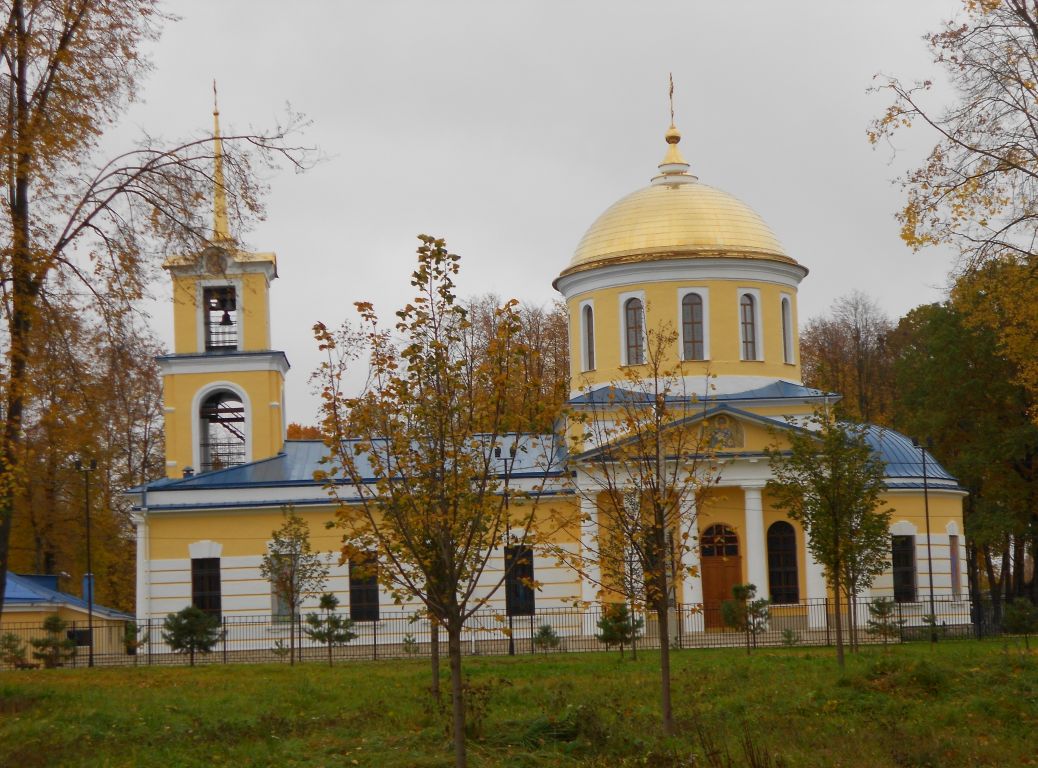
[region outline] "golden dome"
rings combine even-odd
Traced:
[[[624,197],[601,214],[583,236],[570,263],[561,276],[608,264],[678,258],[715,257],[760,259],[796,264],[761,217],[747,205],[725,192],[701,183],[691,174],[677,147],[680,135],[673,126],[667,132],[668,154],[660,165],[661,174],[653,179],[653,184]]]

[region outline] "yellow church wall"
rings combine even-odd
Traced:
[[[234,284],[239,287],[239,304],[241,315],[241,351],[255,351],[270,349],[268,291],[266,276],[261,273],[241,273],[222,278],[193,275],[173,275],[174,341],[174,351],[179,354],[198,354],[204,351],[199,345],[199,298],[198,285]]]
[[[284,422],[280,407],[272,407],[271,403],[281,403],[282,377],[277,371],[245,371],[228,374],[210,373],[183,373],[163,376],[163,394],[166,413],[165,428],[167,471],[169,477],[180,477],[185,467],[194,465],[194,440],[198,438],[192,434],[198,419],[194,399],[201,388],[218,381],[231,381],[246,392],[250,401],[247,425],[252,447],[251,461],[276,455],[282,448],[284,441]]]
[[[644,295],[647,331],[668,325],[671,331],[680,332],[679,288],[705,288],[708,292],[709,360],[700,362],[680,362],[681,373],[686,376],[727,375],[766,376],[800,382],[800,371],[796,313],[796,291],[787,286],[757,281],[714,280],[698,282],[673,281],[646,283],[609,288],[573,295],[567,302],[570,318],[571,380],[578,386],[595,386],[615,382],[621,378],[621,297],[636,292]],[[763,341],[763,361],[745,361],[740,359],[739,292],[743,288],[756,289],[760,294],[761,337]],[[594,302],[595,371],[582,371],[580,304],[589,300]],[[784,294],[791,298],[794,363],[784,363],[781,315],[781,299]],[[680,341],[674,344],[672,361],[678,362],[680,354]]]

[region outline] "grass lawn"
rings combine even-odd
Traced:
[[[620,664],[617,654],[561,654],[533,657],[465,659],[475,697],[489,700],[475,709],[470,751],[473,768],[540,766],[695,766],[728,765],[704,760],[704,741],[731,751],[731,766],[748,765],[742,742],[747,737],[779,767],[1038,766],[1038,657],[998,642],[961,641],[899,646],[888,651],[874,646],[849,659],[847,675],[838,676],[832,649],[769,649],[748,657],[738,649],[676,651],[673,696],[680,735],[669,742],[658,737],[657,658],[650,652]],[[428,662],[356,662],[330,669],[315,664],[281,665],[0,672],[0,765],[21,768],[53,766],[450,766],[445,716],[427,703]]]

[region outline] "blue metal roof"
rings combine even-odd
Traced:
[[[885,477],[898,480],[897,487],[922,487],[923,477],[923,450],[914,446],[910,438],[893,430],[875,425],[868,425],[865,436],[868,443],[886,464]],[[932,454],[926,451],[926,476],[928,481],[932,481],[957,483],[956,479],[936,461]],[[918,481],[918,485],[904,480]]]
[[[320,484],[314,480],[314,471],[330,469],[322,460],[330,453],[322,440],[290,440],[285,442],[283,451],[277,456],[245,464],[183,478],[157,480],[144,487],[148,490],[175,490],[312,485]],[[527,477],[556,476],[563,472],[564,448],[560,439],[550,436],[509,434],[497,436],[495,444],[501,447],[502,461],[514,462],[510,465],[511,477]],[[365,454],[355,456],[360,473],[367,482],[375,479]],[[551,472],[545,473],[545,464],[550,461]],[[517,445],[514,460],[511,456],[511,447]],[[554,455],[549,459],[547,450],[554,450]],[[141,492],[140,487],[130,492]]]
[[[839,399],[839,395],[782,380],[777,380],[761,387],[734,393],[711,393],[697,398],[702,401],[719,401],[723,402],[736,401],[794,399],[821,399],[827,397],[834,402]],[[653,398],[651,393],[614,387],[610,385],[603,385],[570,399],[570,405],[651,402]],[[679,401],[688,399],[686,395],[673,394],[668,397],[668,401]]]
[[[89,610],[87,601],[67,593],[46,586],[47,580],[32,576],[26,576],[7,572],[6,585],[3,598],[4,607],[36,605],[43,603],[56,607],[63,606],[75,608],[85,612]],[[102,606],[95,603],[93,607],[94,613],[110,618],[123,619],[130,619],[134,617],[129,614]]]

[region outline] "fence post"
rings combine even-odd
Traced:
[[[147,662],[148,666],[151,666],[153,662],[153,646],[154,642],[152,620],[150,618],[146,619],[147,633],[147,644],[148,648],[147,653]]]
[[[372,623],[372,635],[373,639],[372,650],[372,656],[373,660],[377,660],[378,631],[378,619],[375,619]]]
[[[221,636],[222,652],[222,661],[225,665],[227,662],[227,621],[225,616],[221,615],[222,637]]]
[[[826,639],[826,646],[832,646],[829,608],[829,600],[827,596],[823,600],[823,607],[825,619]]]
[[[898,615],[899,639],[901,643],[905,643],[904,630],[904,621],[902,608],[902,604],[897,601]]]

